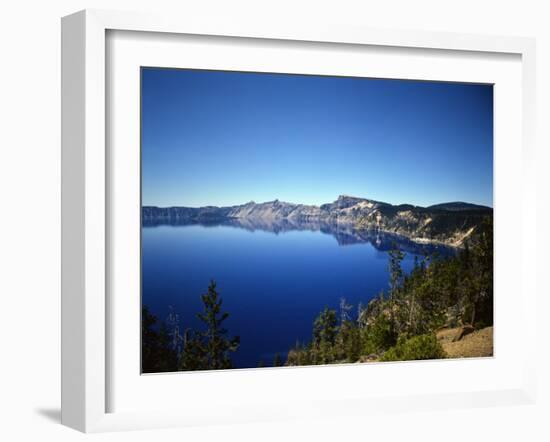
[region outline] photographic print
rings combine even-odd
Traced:
[[[455,358],[488,357],[493,356],[493,85],[274,73],[237,72],[145,67],[141,69],[141,359],[143,373],[367,363]]]

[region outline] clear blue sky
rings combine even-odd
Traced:
[[[145,68],[142,72],[142,205],[177,206],[233,205],[251,201],[262,202],[276,199],[296,203],[319,204],[334,201],[341,193],[394,203],[425,205],[453,201],[464,201],[492,206],[493,146],[493,89],[491,85],[481,85],[393,80]]]

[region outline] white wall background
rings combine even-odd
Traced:
[[[548,309],[549,284],[544,280],[549,241],[543,235],[543,226],[549,223],[548,188],[550,97],[550,14],[547,1],[462,0],[455,2],[440,0],[358,0],[321,1],[289,0],[248,1],[244,0],[175,0],[86,0],[11,0],[0,7],[0,245],[0,439],[7,441],[30,440],[81,440],[87,437],[59,425],[60,309],[60,17],[86,7],[131,10],[166,10],[172,13],[228,16],[245,14],[250,20],[267,15],[274,21],[333,22],[380,27],[535,36],[538,44],[538,99],[539,259],[539,348],[540,396],[537,405],[530,406],[385,415],[320,422],[293,422],[221,427],[94,435],[94,440],[138,441],[159,438],[199,441],[206,440],[365,440],[443,440],[447,441],[480,440],[550,440],[548,421],[550,414],[550,334],[544,323]]]

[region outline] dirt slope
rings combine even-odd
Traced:
[[[449,358],[478,357],[486,357],[493,356],[493,326],[474,331],[474,332],[465,336],[458,341],[453,342],[453,338],[460,332],[460,328],[448,329],[440,330],[437,334],[438,339]]]

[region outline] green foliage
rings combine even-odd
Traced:
[[[145,306],[142,313],[142,371],[148,373],[165,372],[181,370],[208,370],[232,368],[230,354],[238,349],[240,342],[239,337],[227,338],[227,331],[222,325],[230,315],[222,310],[222,301],[217,291],[215,281],[211,281],[206,294],[201,295],[204,308],[197,316],[204,324],[204,330],[194,330],[186,329],[183,338],[183,344],[178,354],[171,344],[170,335],[165,323],[161,323],[157,331],[156,327],[157,320]]]
[[[396,298],[399,290],[401,286],[403,279],[403,273],[401,265],[403,258],[404,260],[405,254],[400,251],[396,244],[394,243],[391,250],[388,253],[389,258],[389,262],[390,286],[390,299]]]
[[[444,351],[434,334],[424,334],[407,339],[404,337],[400,337],[396,345],[384,353],[380,360],[383,361],[404,361],[415,360],[440,359],[445,357]]]
[[[182,371],[189,370],[203,370],[207,368],[208,364],[207,356],[205,346],[203,345],[201,332],[195,331],[191,331],[187,329],[184,334],[184,340],[183,349],[179,361],[178,369]]]
[[[149,373],[168,372],[177,370],[177,354],[170,346],[170,339],[166,327],[164,323],[160,325],[159,330],[156,330],[157,318],[149,312],[148,307],[143,307],[142,312],[141,330],[142,334],[142,373]]]
[[[368,355],[378,353],[391,347],[397,342],[397,334],[390,318],[388,314],[382,313],[375,317],[372,323],[363,331],[363,354]]]
[[[313,328],[313,336],[315,344],[319,344],[322,342],[326,342],[332,345],[335,340],[337,332],[337,326],[336,311],[328,309],[328,307],[326,307],[315,320]]]
[[[313,338],[312,359],[314,364],[326,364],[335,361],[335,354],[334,347],[338,331],[336,311],[326,307],[315,320],[313,328]]]
[[[478,321],[484,324],[493,324],[493,228],[492,219],[486,218],[482,225],[476,241],[473,243],[474,267],[477,271],[475,282],[476,295],[472,297],[473,311],[471,323],[474,324]]]
[[[346,322],[340,326],[340,332],[342,335],[342,345],[343,355],[345,359],[349,362],[354,362],[358,360],[361,354],[361,335],[359,330],[357,326],[350,322]]]
[[[312,357],[312,353],[311,348],[306,347],[299,342],[297,342],[294,348],[289,351],[287,357],[287,365],[291,366],[310,365],[314,364]]]
[[[202,320],[206,327],[205,331],[199,334],[195,334],[194,338],[190,340],[188,344],[192,354],[196,360],[191,364],[194,368],[189,368],[185,365],[182,365],[182,369],[197,369],[195,365],[200,365],[202,369],[224,369],[232,367],[230,356],[230,352],[234,352],[238,349],[240,342],[240,337],[234,337],[230,339],[226,338],[227,331],[222,324],[229,317],[229,313],[221,311],[222,300],[219,296],[216,287],[216,282],[212,280],[209,286],[206,294],[200,295],[204,305],[204,311],[196,316]]]
[[[296,345],[288,354],[287,365],[309,365],[362,360],[366,357],[383,360],[405,360],[443,358],[444,352],[435,335],[436,330],[443,326],[457,326],[463,324],[471,324],[478,328],[493,325],[493,240],[492,217],[486,219],[456,256],[446,257],[435,255],[415,260],[414,269],[406,276],[401,267],[404,254],[395,247],[388,254],[388,266],[390,277],[388,296],[382,293],[365,307],[360,303],[356,320],[349,318],[350,306],[342,299],[340,306],[341,314],[338,324],[336,311],[325,308],[313,322],[313,341],[307,345]]]

